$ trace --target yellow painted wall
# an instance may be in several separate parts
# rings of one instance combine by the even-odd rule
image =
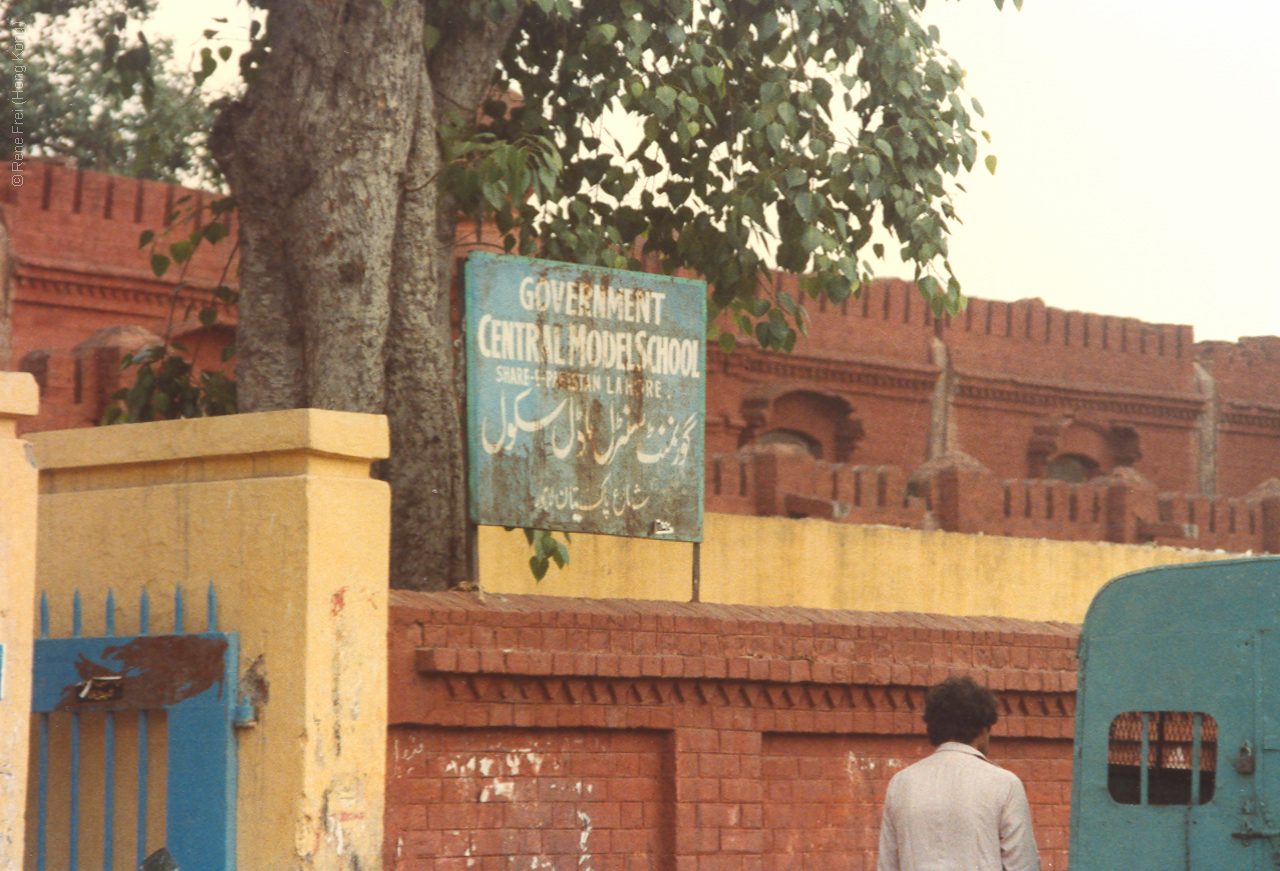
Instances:
[[[175,585],[186,591],[190,628],[200,628],[204,590],[213,581],[221,598],[219,628],[240,633],[243,672],[262,675],[268,693],[256,726],[240,731],[239,864],[246,868],[337,869],[380,867],[385,766],[387,571],[389,493],[385,485],[368,477],[369,462],[388,453],[386,423],[379,417],[304,410],[289,412],[37,434],[32,439],[40,471],[38,584],[55,601],[53,635],[67,635],[72,590],[83,590],[86,615],[100,614],[108,586],[120,602],[117,632],[135,631],[137,592],[145,587],[152,596],[153,631],[171,623]],[[822,521],[708,515],[701,560],[701,599],[705,602],[1014,617],[1079,622],[1096,590],[1113,576],[1154,565],[1215,558],[1203,551],[1016,539],[835,524]],[[573,536],[570,568],[533,582],[523,535],[486,527],[481,534],[481,585],[488,592],[688,600],[691,593],[692,545],[598,536]],[[33,474],[9,425],[0,435],[0,484],[17,493]],[[31,527],[8,498],[0,503],[0,532]],[[28,595],[14,614],[30,633],[34,623]],[[5,407],[24,404],[0,391],[0,427]]]
[[[120,603],[117,632],[135,632],[138,590],[149,589],[153,633],[172,626],[173,589],[184,588],[188,631],[204,631],[204,592],[211,581],[219,592],[219,630],[239,632],[242,670],[262,675],[268,692],[255,727],[236,731],[239,744],[239,868],[340,869],[380,867],[385,766],[387,581],[389,494],[385,483],[369,479],[369,461],[388,455],[385,418],[304,409],[277,413],[44,433],[32,437],[40,467],[38,582],[55,603],[53,636],[66,634],[71,591],[82,589],[85,615],[99,615],[109,585]]]
[[[0,868],[21,868],[24,845],[23,811],[26,803],[31,687],[35,562],[37,472],[28,444],[16,438],[16,420],[38,413],[38,389],[30,373],[0,372],[0,643],[3,647],[3,659],[0,665]]]
[[[701,552],[701,602],[881,611],[907,611],[1081,622],[1094,593],[1112,577],[1156,565],[1227,558],[1225,554],[1176,548],[1051,541],[839,524],[825,521],[708,514]],[[480,584],[486,592],[676,600],[690,600],[693,546],[689,544],[583,535],[572,536],[568,569],[552,568],[541,582],[534,582],[527,565],[528,549],[521,534],[488,527],[481,530]]]

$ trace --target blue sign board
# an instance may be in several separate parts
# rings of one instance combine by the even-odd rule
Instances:
[[[700,542],[703,524],[706,284],[700,281],[489,254],[470,254],[466,268],[467,395],[471,518],[475,523]]]

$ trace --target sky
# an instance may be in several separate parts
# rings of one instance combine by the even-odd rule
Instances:
[[[992,0],[930,0],[924,19],[940,28],[942,46],[966,69],[966,88],[986,109],[977,125],[990,133],[998,171],[990,176],[980,162],[955,200],[963,224],[951,235],[951,261],[969,296],[1005,300],[1039,297],[1050,306],[1164,323],[1191,324],[1197,339],[1235,341],[1239,336],[1280,335],[1280,281],[1269,262],[1280,250],[1280,54],[1275,49],[1275,34],[1280,31],[1280,4],[1251,0],[1226,5],[1187,0],[1025,0],[1023,8],[997,11]],[[162,0],[155,31],[174,33],[178,52],[198,50],[200,33],[215,14],[245,18],[245,6],[226,0],[196,5]],[[891,263],[883,274],[910,276]]]

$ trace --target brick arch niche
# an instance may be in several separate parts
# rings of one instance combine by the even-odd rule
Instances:
[[[1118,467],[1132,467],[1142,456],[1137,432],[1133,427],[1118,423],[1107,424],[1071,415],[1064,415],[1037,423],[1028,442],[1027,455],[1028,477],[1035,479],[1053,478],[1078,483],[1093,477],[1109,473]]]
[[[761,444],[787,444],[797,446],[819,459],[848,463],[865,433],[861,420],[853,416],[854,409],[847,400],[837,396],[806,390],[784,388],[750,395],[742,402],[742,416],[746,424],[740,436],[739,447]]]

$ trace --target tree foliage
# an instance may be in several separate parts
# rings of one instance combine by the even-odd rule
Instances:
[[[199,349],[190,349],[172,337],[179,306],[183,306],[183,323],[194,313],[203,328],[209,331],[219,324],[222,309],[234,308],[240,296],[226,283],[234,249],[227,252],[226,266],[219,284],[206,296],[192,291],[184,277],[194,254],[203,245],[217,245],[230,235],[229,217],[235,208],[232,198],[215,199],[200,214],[203,224],[194,220],[194,204],[189,196],[183,196],[167,216],[166,226],[159,232],[149,229],[140,233],[139,248],[148,255],[152,270],[159,279],[175,267],[179,274],[171,295],[170,316],[163,342],[124,356],[120,369],[134,371],[133,382],[115,392],[103,418],[104,425],[233,414],[238,410],[237,382],[221,370],[197,370],[194,364]],[[219,349],[222,364],[234,358],[235,344],[233,340]],[[193,228],[184,233],[179,230],[188,226]]]
[[[22,34],[9,27],[0,36],[0,44],[10,62],[0,66],[0,86],[6,94],[14,93],[16,76],[21,75],[24,95],[22,125],[6,125],[6,149],[12,151],[21,137],[22,151],[31,156],[68,158],[81,168],[162,181],[208,184],[218,178],[204,142],[216,112],[192,81],[176,64],[170,40],[149,40],[142,31],[147,17],[154,9],[155,0],[96,0],[83,6],[64,0],[16,0],[6,8],[5,21],[25,24]]]
[[[946,254],[953,180],[977,162],[979,105],[963,93],[961,70],[918,17],[925,0],[347,0],[273,0],[239,62],[247,90],[222,107],[210,143],[239,207],[243,299],[238,337],[241,409],[253,411],[306,406],[387,414],[392,454],[380,471],[392,485],[392,585],[415,588],[454,586],[467,581],[462,436],[451,312],[453,246],[460,212],[497,221],[505,250],[589,265],[634,268],[654,257],[667,272],[691,271],[710,281],[712,319],[725,312],[763,348],[790,350],[803,326],[802,303],[776,287],[771,269],[802,274],[804,292],[839,302],[859,290],[888,239],[916,269],[917,285],[937,312],[956,310],[963,300]],[[546,534],[533,536],[535,573],[568,555]],[[201,75],[231,54],[209,51]]]
[[[467,208],[495,211],[510,250],[597,265],[637,268],[636,254],[657,254],[665,271],[689,270],[712,284],[711,317],[728,308],[743,331],[765,347],[790,350],[800,326],[797,301],[771,288],[771,268],[804,275],[807,292],[841,302],[876,270],[870,259],[885,252],[872,239],[878,226],[898,242],[903,261],[916,264],[918,285],[938,313],[957,309],[961,288],[947,258],[947,228],[956,218],[948,182],[974,166],[979,150],[973,120],[982,107],[962,93],[963,70],[939,47],[939,33],[918,21],[923,0],[591,0],[577,4],[544,0],[526,6],[495,80],[500,93],[516,96],[487,106],[504,120],[493,128],[510,141],[555,141],[564,170],[551,182],[546,161],[533,172],[514,162],[477,162],[487,179],[455,188]]]

